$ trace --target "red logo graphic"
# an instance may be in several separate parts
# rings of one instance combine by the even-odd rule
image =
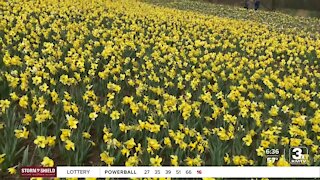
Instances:
[[[202,170],[197,170],[197,174],[202,174]]]
[[[26,167],[21,167],[20,172],[21,177],[56,177],[57,173],[56,174],[57,170],[56,167],[45,167],[30,166]]]

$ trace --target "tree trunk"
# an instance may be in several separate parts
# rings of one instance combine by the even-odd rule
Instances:
[[[271,5],[271,9],[274,10],[276,9],[276,0],[272,0]]]

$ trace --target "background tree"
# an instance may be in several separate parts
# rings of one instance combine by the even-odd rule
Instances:
[[[276,0],[272,0],[271,3],[271,9],[274,10],[276,9]]]

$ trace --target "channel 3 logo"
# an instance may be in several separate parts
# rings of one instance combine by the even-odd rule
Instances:
[[[307,165],[309,156],[308,153],[308,149],[305,147],[292,147],[289,152],[290,162],[291,165]]]

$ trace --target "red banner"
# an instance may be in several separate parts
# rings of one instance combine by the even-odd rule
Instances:
[[[57,173],[57,171],[56,167],[46,167],[32,166],[28,166],[26,167],[21,167],[20,169],[20,173],[21,177],[56,177]]]

